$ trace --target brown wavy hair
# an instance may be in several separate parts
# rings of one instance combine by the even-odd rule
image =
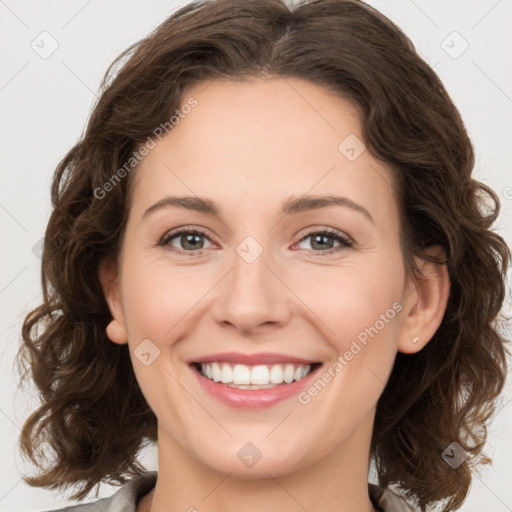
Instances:
[[[119,485],[145,470],[136,456],[144,445],[157,440],[157,420],[141,392],[130,362],[128,345],[113,344],[104,331],[111,317],[98,277],[100,263],[116,257],[121,246],[130,203],[131,174],[115,182],[104,198],[97,193],[143,142],[179,108],[188,86],[211,79],[244,80],[265,77],[298,77],[334,91],[359,109],[366,149],[392,169],[401,221],[400,231],[406,272],[418,272],[412,256],[424,256],[425,247],[441,245],[447,261],[429,260],[447,265],[452,289],[442,324],[424,349],[414,354],[398,353],[391,376],[378,402],[371,447],[380,486],[394,486],[423,510],[443,501],[444,511],[459,509],[467,494],[474,468],[490,460],[481,453],[506,373],[508,342],[498,328],[511,250],[491,227],[499,213],[500,203],[495,191],[472,177],[475,153],[461,116],[435,72],[421,59],[410,40],[396,25],[372,7],[358,0],[320,0],[287,5],[281,0],[215,0],[190,3],[175,12],[144,39],[128,48],[107,70],[101,86],[101,94],[80,140],[65,156],[56,169],[51,188],[53,209],[46,229],[42,259],[42,303],[25,317],[17,360],[24,370],[21,382],[30,374],[40,393],[41,404],[26,420],[19,439],[20,451],[41,470],[40,475],[22,477],[29,485],[53,488],[80,487],[71,499],[82,499],[101,481]],[[455,470],[440,455],[455,440],[470,456]]]

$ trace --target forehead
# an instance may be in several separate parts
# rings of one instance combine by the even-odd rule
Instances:
[[[262,212],[267,208],[279,208],[284,198],[303,195],[342,194],[357,202],[366,203],[378,215],[379,211],[388,211],[397,222],[390,170],[364,150],[360,117],[356,107],[326,88],[298,78],[272,78],[241,81],[213,81],[196,84],[183,94],[182,106],[195,99],[196,107],[183,111],[179,121],[167,135],[163,137],[142,161],[134,176],[134,209],[146,208],[166,194],[211,197],[227,210],[231,205],[238,216],[241,209]]]

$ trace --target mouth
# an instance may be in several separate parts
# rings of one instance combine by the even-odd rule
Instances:
[[[306,386],[311,385],[323,363],[309,359],[305,359],[285,354],[279,354],[271,352],[263,352],[252,354],[237,352],[224,352],[207,355],[188,361],[188,364],[206,395],[231,407],[239,409],[252,410],[267,408],[287,399],[297,396]]]
[[[318,368],[320,367],[322,363],[315,363],[305,364],[293,362],[283,363],[249,365],[226,361],[210,361],[208,362],[195,362],[191,363],[191,367],[203,377],[214,383],[224,385],[231,388],[245,390],[258,390],[269,389],[288,385],[300,381],[305,378]]]

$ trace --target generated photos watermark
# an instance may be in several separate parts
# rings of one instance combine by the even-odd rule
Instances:
[[[379,319],[375,321],[373,325],[362,330],[352,342],[350,346],[343,354],[339,354],[336,361],[326,369],[318,379],[307,389],[298,394],[298,400],[300,404],[306,405],[324,389],[329,382],[335,378],[364,347],[368,345],[369,337],[373,339],[385,326],[391,320],[403,309],[402,303],[396,302],[384,313],[380,314]]]
[[[95,198],[100,200],[106,197],[107,193],[112,191],[116,185],[132,171],[152,149],[156,148],[156,143],[155,138],[161,140],[163,135],[167,134],[187,115],[191,112],[192,108],[196,107],[198,103],[194,97],[190,97],[185,104],[175,111],[168,121],[161,123],[152,132],[153,136],[148,136],[146,141],[138,150],[133,152],[132,155],[124,165],[120,168],[100,187],[95,188],[93,193]]]

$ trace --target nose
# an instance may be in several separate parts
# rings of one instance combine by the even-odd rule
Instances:
[[[218,323],[236,329],[242,334],[247,335],[265,332],[284,326],[289,319],[292,294],[286,284],[286,280],[279,266],[270,262],[265,249],[252,261],[252,257],[246,258],[243,249],[239,247],[240,252],[235,252],[232,266],[218,286],[218,293],[212,306],[214,318]],[[253,245],[249,250],[255,250]]]

